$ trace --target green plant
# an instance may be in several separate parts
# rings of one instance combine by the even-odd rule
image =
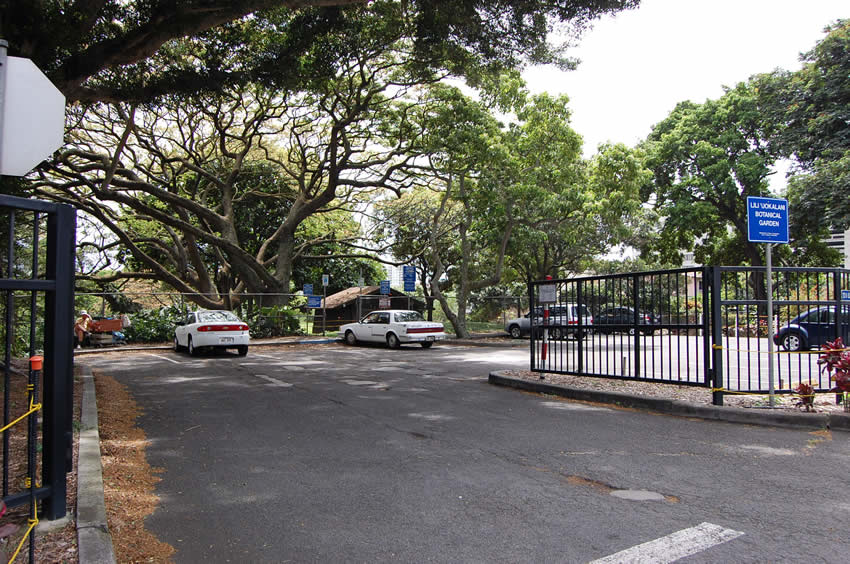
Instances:
[[[175,325],[175,321],[183,317],[179,307],[169,306],[157,309],[140,311],[131,316],[131,325],[123,331],[128,342],[169,342],[173,338]]]

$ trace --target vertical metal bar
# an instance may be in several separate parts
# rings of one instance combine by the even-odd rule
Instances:
[[[74,292],[74,259],[76,224],[76,210],[70,206],[58,205],[55,213],[48,215],[47,236],[46,278],[55,280],[56,290],[45,295],[45,349],[43,405],[43,442],[42,475],[44,484],[51,488],[51,494],[44,502],[44,517],[49,520],[58,519],[66,514],[66,486],[65,474],[72,469],[73,368],[72,339]]]
[[[38,413],[31,413],[28,418],[28,427],[27,450],[28,455],[27,468],[27,475],[29,482],[29,503],[30,507],[29,516],[33,521],[37,518],[36,481],[36,459],[37,437],[37,425]],[[38,382],[41,372],[41,366],[35,366],[33,357],[30,358],[28,409],[38,403],[39,395],[39,387]],[[35,551],[35,529],[31,529],[29,536],[29,562],[33,564]]]
[[[772,337],[773,329],[773,304],[772,263],[772,243],[766,243],[766,270],[767,310],[767,327],[768,349],[768,367],[769,389],[769,405],[772,409],[775,405],[774,372],[774,345]]]
[[[534,334],[535,330],[534,323],[534,291],[533,284],[530,274],[527,283],[529,303],[529,324],[530,370],[534,371],[536,367],[535,350],[535,338]]]
[[[703,379],[702,383],[706,385],[710,383],[710,375],[711,341],[713,313],[711,298],[708,281],[709,275],[709,269],[705,266],[700,273],[702,281],[702,322],[703,344]]]
[[[720,288],[721,280],[721,267],[708,267],[707,272],[712,279],[711,292],[712,320],[712,342],[715,344],[722,343],[721,302]],[[713,389],[712,400],[714,405],[723,406],[723,392],[719,390],[723,389],[723,362],[722,349],[714,348],[712,372],[713,370],[713,378],[712,383]]]
[[[38,278],[39,262],[39,226],[40,216],[37,211],[34,215],[32,245],[32,270],[31,277],[34,281]],[[36,346],[37,303],[38,292],[34,290],[31,292],[30,313],[30,336],[29,357],[35,356]]]
[[[639,278],[636,273],[632,278],[632,287],[633,317],[634,338],[633,343],[634,349],[635,369],[634,373],[636,378],[640,378],[642,366],[640,359],[640,353],[641,349],[640,344],[640,334],[638,320],[639,292],[638,290],[639,284]]]
[[[589,337],[585,333],[586,329],[584,325],[584,321],[583,310],[588,309],[584,304],[584,299],[582,289],[583,283],[580,280],[575,282],[576,286],[576,303],[578,322],[578,331],[576,334],[576,346],[578,357],[578,372],[584,375],[584,351],[585,339]]]
[[[6,318],[4,370],[4,406],[3,421],[5,427],[10,421],[10,383],[12,343],[15,330],[14,323],[14,293],[9,289],[6,293]],[[9,231],[7,239],[7,277],[11,280],[14,276],[14,248],[15,214],[14,210],[10,209],[9,214]],[[4,497],[9,495],[9,460],[10,444],[9,433],[3,433],[3,468],[2,491]]]

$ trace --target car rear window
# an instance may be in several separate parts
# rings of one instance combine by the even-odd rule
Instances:
[[[210,311],[208,312],[200,312],[197,314],[199,322],[229,322],[238,321],[238,318],[230,312],[222,311]]]
[[[404,322],[421,321],[425,321],[423,317],[419,312],[413,311],[407,311],[405,312],[399,312],[395,313],[395,318],[396,322]]]

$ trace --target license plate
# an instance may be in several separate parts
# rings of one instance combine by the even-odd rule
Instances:
[[[232,337],[221,337],[220,339],[220,343],[224,344],[227,343],[232,343],[234,342],[234,338]]]
[[[434,341],[435,339],[435,337],[433,336],[427,336],[426,339],[426,341]]]

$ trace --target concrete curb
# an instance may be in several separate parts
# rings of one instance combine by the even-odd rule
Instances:
[[[113,544],[108,528],[104,498],[101,457],[99,442],[98,420],[94,379],[90,368],[82,365],[83,390],[77,478],[77,512],[76,521],[78,544],[78,560],[82,563],[93,562],[111,564],[116,562]]]
[[[696,405],[676,400],[635,396],[619,393],[578,389],[541,382],[536,382],[509,377],[503,370],[489,373],[488,383],[527,391],[550,394],[577,400],[611,404],[619,406],[658,412],[679,416],[734,423],[769,426],[817,429],[827,429],[835,431],[850,431],[850,415],[844,414],[777,412],[755,409]]]

